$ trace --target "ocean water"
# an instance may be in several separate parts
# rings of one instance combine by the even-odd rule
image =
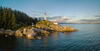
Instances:
[[[71,26],[79,30],[80,31],[72,32],[55,32],[53,33],[49,36],[47,38],[41,39],[27,40],[29,39],[6,39],[0,40],[0,51],[100,51],[100,24],[60,24],[63,26],[67,26],[65,25]]]

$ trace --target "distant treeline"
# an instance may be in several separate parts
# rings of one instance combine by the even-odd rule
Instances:
[[[0,30],[1,28],[4,29],[8,29],[15,30],[23,26],[28,26],[34,24],[36,24],[36,22],[41,21],[36,18],[29,17],[28,15],[23,12],[15,10],[10,9],[12,8],[0,7]]]

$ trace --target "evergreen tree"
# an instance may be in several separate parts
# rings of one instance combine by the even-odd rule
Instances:
[[[11,30],[17,29],[23,26],[28,26],[34,24],[32,23],[36,24],[36,22],[41,21],[36,18],[32,19],[34,18],[28,16],[28,15],[23,12],[15,10],[10,9],[12,8],[0,7],[0,30],[1,28],[6,29],[13,29]]]

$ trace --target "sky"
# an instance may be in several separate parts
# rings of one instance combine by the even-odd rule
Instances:
[[[48,16],[54,17],[61,16],[60,18],[58,17],[60,19],[64,17],[71,19],[73,20],[69,20],[73,22],[75,21],[79,21],[80,19],[80,22],[85,22],[83,21],[88,22],[92,22],[90,21],[96,22],[100,22],[99,20],[100,18],[100,0],[0,0],[0,6],[8,7],[9,8],[13,8],[11,9],[22,11],[28,14],[29,16],[34,17],[38,15],[40,16],[45,12],[49,13],[48,14]]]

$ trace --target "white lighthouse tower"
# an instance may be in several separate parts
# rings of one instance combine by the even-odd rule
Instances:
[[[47,13],[45,11],[44,16],[44,20],[47,20]]]

